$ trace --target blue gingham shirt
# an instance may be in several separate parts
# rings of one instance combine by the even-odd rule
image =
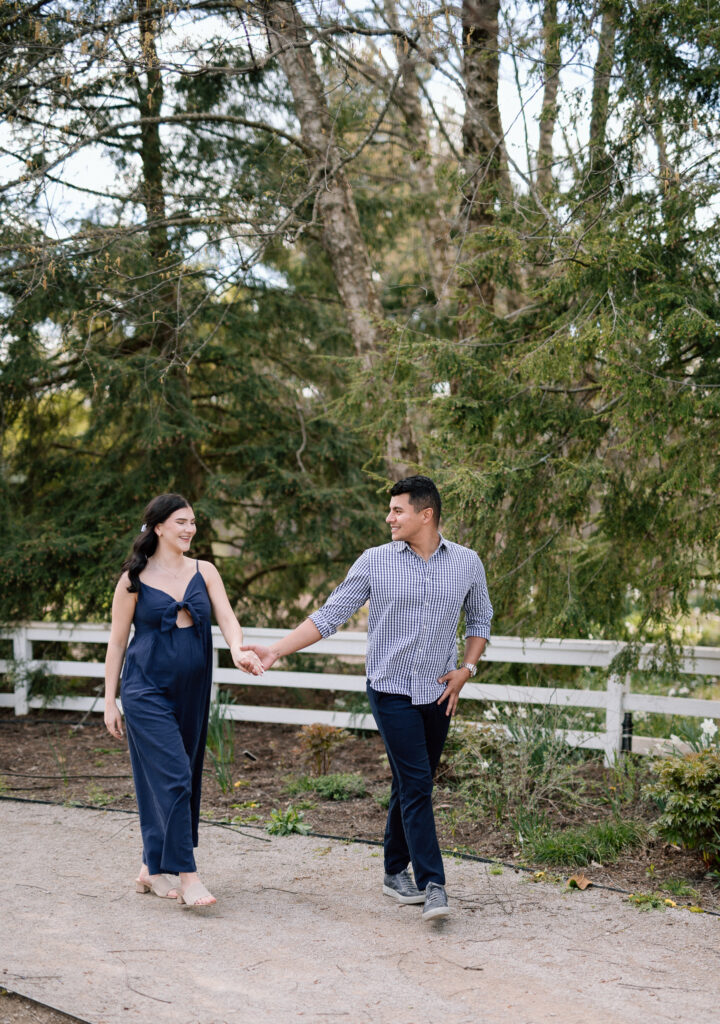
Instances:
[[[437,679],[457,667],[456,635],[460,614],[464,608],[466,619],[466,636],[490,637],[490,624],[493,612],[482,563],[475,551],[441,538],[438,547],[427,562],[404,541],[396,541],[364,551],[351,567],[344,581],[333,591],[324,605],[309,616],[323,637],[329,637],[369,600],[369,621],[366,666],[369,685],[375,690],[409,696],[414,704],[427,704],[437,700],[446,688]]]

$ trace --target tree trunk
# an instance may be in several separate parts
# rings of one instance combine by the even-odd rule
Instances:
[[[143,200],[147,217],[150,254],[157,262],[166,259],[169,247],[166,223],[166,211],[163,180],[163,160],[158,119],[161,113],[164,96],[164,86],[155,41],[156,31],[151,0],[137,0],[138,18],[142,57],[142,62],[146,83],[144,87],[139,77],[137,83],[138,105],[141,118],[140,135],[140,153],[143,171]]]
[[[552,142],[557,118],[557,98],[560,61],[559,31],[557,17],[557,0],[545,0],[543,11],[543,38],[544,84],[542,109],[540,119],[537,164],[537,185],[539,194],[542,200],[552,190],[553,182],[552,172],[553,160]]]
[[[462,0],[463,67],[465,87],[465,110],[463,126],[464,175],[465,179],[461,204],[461,245],[465,235],[477,235],[494,222],[494,208],[501,171],[502,149],[502,133],[498,102],[498,22],[499,0]],[[494,306],[495,285],[489,272],[467,274],[467,282],[462,285],[459,307],[460,314],[478,303],[491,310]],[[463,329],[461,317],[461,337]]]
[[[591,176],[590,186],[593,191],[601,185],[602,181],[592,180],[598,173],[603,180],[606,176],[607,164],[605,146],[608,115],[611,78],[615,57],[615,42],[618,11],[615,0],[609,0],[603,7],[598,51],[594,67],[589,142],[589,168]]]
[[[381,323],[384,313],[372,276],[372,269],[349,182],[343,170],[322,83],[317,72],[306,28],[294,3],[289,0],[269,0],[264,6],[266,22],[271,46],[288,80],[304,142],[311,152],[308,162],[309,180],[317,186],[316,206],[321,224],[323,245],[330,259],[356,352],[366,366],[370,367],[372,352],[380,347],[383,338]]]
[[[323,86],[317,71],[306,26],[292,0],[267,0],[263,7],[271,47],[288,81],[304,143],[309,151],[308,164],[309,181],[317,187],[316,206],[321,226],[323,246],[330,260],[356,353],[366,371],[372,371],[372,354],[382,348],[385,338],[383,326],[384,311],[372,277],[372,267],[360,224],[351,186],[343,169]],[[406,420],[401,430],[386,440],[385,460],[390,477],[400,479],[419,458],[411,424]]]

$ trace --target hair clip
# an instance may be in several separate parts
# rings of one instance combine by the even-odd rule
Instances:
[[[143,523],[140,529],[140,532],[143,533],[145,532],[147,528],[147,524],[145,523]]]

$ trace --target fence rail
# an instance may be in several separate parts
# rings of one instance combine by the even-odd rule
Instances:
[[[631,693],[630,681],[608,672],[605,689],[595,690],[468,683],[462,691],[463,699],[509,704],[586,708],[606,711],[604,731],[558,730],[570,745],[604,751],[606,762],[612,762],[623,747],[623,721],[634,712],[720,719],[720,701]],[[39,642],[107,645],[110,633],[108,625],[32,623],[21,626],[0,628],[0,638],[12,641],[13,659],[0,659],[0,674],[14,671],[15,685],[12,693],[0,693],[0,707],[13,708],[16,715],[26,715],[30,708],[45,707],[44,699],[28,694],[28,673],[42,667],[55,676],[74,678],[103,679],[103,661],[35,659],[32,645]],[[612,641],[523,638],[495,636],[483,656],[483,661],[588,667],[607,670],[623,645]],[[261,677],[248,676],[233,668],[219,668],[218,654],[228,647],[218,628],[213,629],[213,686],[253,686],[261,695],[263,687],[307,688],[362,693],[365,689],[365,675],[270,670]],[[257,705],[224,704],[227,717],[243,721],[288,724],[324,723],[353,729],[376,729],[372,716],[345,712],[262,706],[261,696]],[[357,662],[364,657],[367,635],[363,632],[346,631],[320,641],[302,653],[324,654]],[[720,677],[720,647],[684,648],[679,667],[680,672]],[[100,698],[64,696],[47,703],[49,710],[103,711]],[[631,748],[641,753],[655,753],[672,745],[682,750],[686,745],[635,735]],[[247,641],[269,643],[286,632],[282,630],[248,628],[244,630]],[[651,666],[654,653],[652,646],[642,648],[640,668]]]

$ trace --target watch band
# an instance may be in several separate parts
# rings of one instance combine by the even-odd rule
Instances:
[[[468,669],[470,673],[470,678],[474,677],[477,671],[477,665],[469,662],[465,662],[459,667]]]

